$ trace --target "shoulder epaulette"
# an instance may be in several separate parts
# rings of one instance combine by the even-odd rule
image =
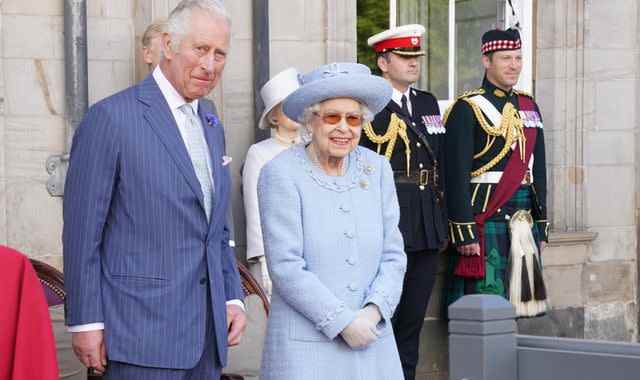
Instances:
[[[443,123],[447,123],[446,122],[451,111],[453,107],[457,102],[459,100],[469,97],[477,95],[481,95],[485,93],[485,90],[482,88],[478,88],[476,89],[470,90],[465,92],[457,97],[447,108],[443,116]]]
[[[516,90],[514,90],[514,93],[517,95],[521,95],[526,96],[533,99],[534,98],[533,95],[530,94],[524,91]]]
[[[486,92],[484,88],[479,88],[471,90],[465,92],[456,98],[456,100],[476,95],[481,95],[485,93]]]

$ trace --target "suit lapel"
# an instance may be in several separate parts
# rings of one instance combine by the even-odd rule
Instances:
[[[222,157],[222,147],[219,148],[215,128],[222,128],[222,125],[209,125],[206,116],[208,113],[213,114],[210,109],[206,109],[205,102],[199,101],[198,114],[204,129],[205,138],[208,146],[212,167],[212,172],[214,183],[214,190],[217,195],[220,189],[220,172]]]
[[[190,187],[200,201],[201,207],[203,204],[203,194],[184,143],[180,134],[174,118],[164,97],[152,76],[148,75],[139,85],[138,99],[148,106],[144,116],[152,129],[157,135],[174,161]]]
[[[225,186],[223,186],[223,170],[226,170],[222,165],[222,155],[225,154],[224,149],[223,134],[218,130],[223,128],[220,122],[216,125],[209,125],[206,115],[209,114],[215,115],[215,111],[208,109],[205,101],[199,101],[198,114],[204,128],[204,134],[209,150],[212,168],[212,173],[214,184],[214,192],[212,210],[212,219],[210,225],[210,231],[221,218],[214,218],[215,215],[219,215],[219,209],[224,203],[224,195]]]

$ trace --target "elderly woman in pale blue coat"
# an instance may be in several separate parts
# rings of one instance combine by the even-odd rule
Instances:
[[[392,91],[385,80],[371,75],[365,66],[353,63],[338,63],[324,66],[302,77],[302,86],[284,101],[283,110],[290,119],[300,121],[311,133],[311,143],[297,145],[278,155],[262,169],[258,185],[259,203],[266,257],[273,284],[272,306],[263,354],[260,378],[264,380],[401,380],[403,375],[390,321],[400,297],[406,264],[403,242],[398,228],[399,211],[392,171],[384,157],[358,145],[363,124],[388,103]]]

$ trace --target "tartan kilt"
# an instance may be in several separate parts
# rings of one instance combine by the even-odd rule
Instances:
[[[468,294],[494,294],[508,298],[508,277],[509,255],[511,243],[508,221],[504,215],[511,215],[519,210],[531,210],[533,206],[533,193],[530,187],[523,186],[500,208],[501,212],[494,215],[485,221],[484,228],[485,263],[485,278],[477,280],[459,277],[453,274],[456,265],[460,256],[454,247],[449,248],[447,268],[444,290],[445,307],[449,305],[461,297]],[[539,233],[535,222],[532,228],[533,236],[538,247],[540,243]]]

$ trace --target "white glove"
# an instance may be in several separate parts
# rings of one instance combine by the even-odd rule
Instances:
[[[362,314],[362,309],[357,314],[355,319],[341,332],[341,335],[347,344],[353,349],[363,348],[374,342],[378,337],[375,324]]]
[[[261,265],[262,285],[266,292],[269,297],[271,296],[272,292],[272,282],[269,275],[267,266],[266,259],[263,255],[259,259],[259,261]]]

